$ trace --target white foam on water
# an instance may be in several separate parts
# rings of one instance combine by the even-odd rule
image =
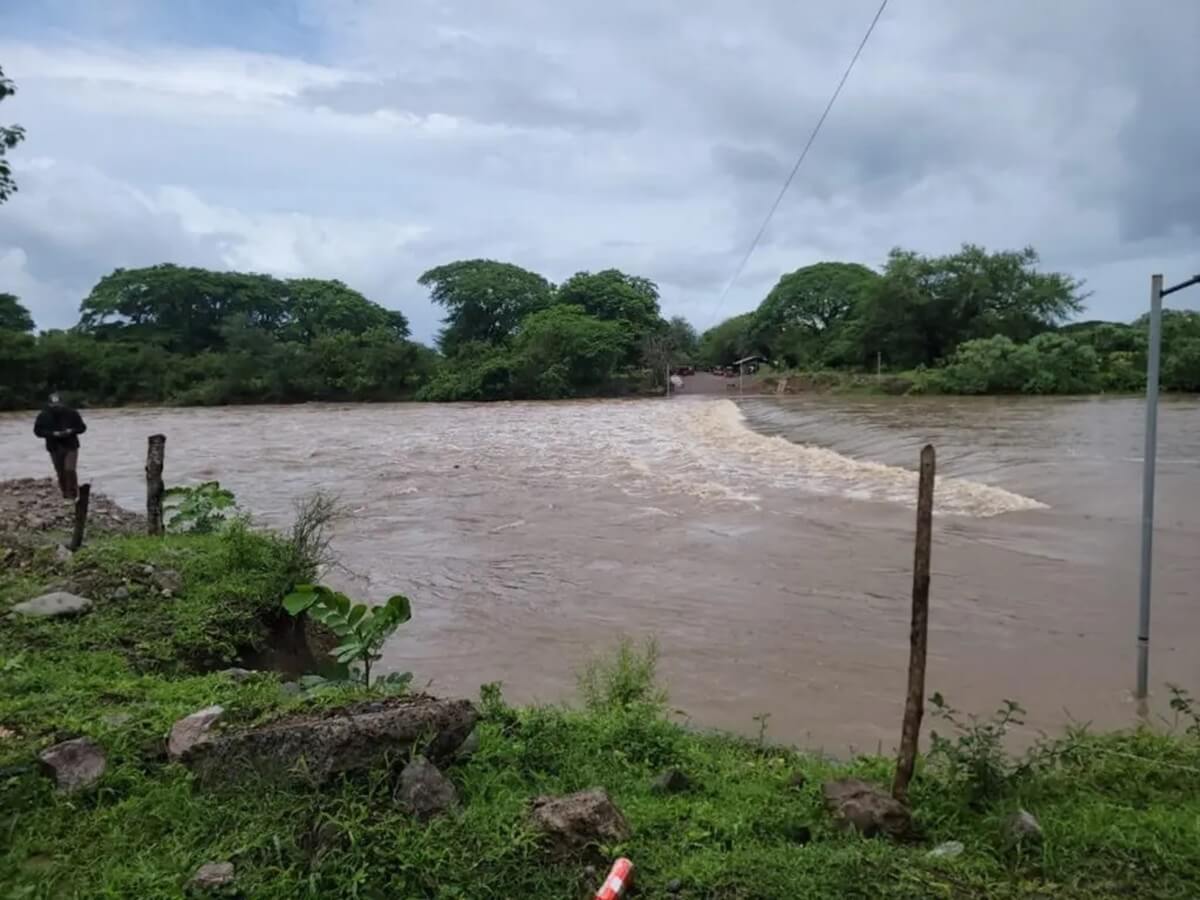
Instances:
[[[914,506],[918,476],[915,471],[881,463],[853,459],[830,449],[791,442],[783,437],[762,435],[748,426],[737,404],[725,399],[711,402],[687,404],[687,426],[698,449],[713,454],[713,464],[724,476],[722,483],[734,476],[753,477],[780,487],[795,487],[816,493],[867,501],[882,501]],[[1012,512],[1047,508],[1045,503],[1004,489],[970,480],[950,477],[937,480],[934,507],[940,513],[985,517]]]

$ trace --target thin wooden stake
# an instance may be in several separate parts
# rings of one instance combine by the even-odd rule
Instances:
[[[914,560],[910,641],[910,653],[907,696],[898,761],[892,792],[895,799],[907,804],[908,787],[914,771],[924,704],[925,678],[927,646],[933,501],[936,464],[935,451],[932,445],[927,445],[921,450]]]
[[[68,548],[72,551],[77,551],[82,546],[89,507],[90,493],[90,483],[79,485],[75,504],[73,536]]]
[[[164,489],[162,475],[165,451],[165,435],[157,434],[148,437],[148,449],[145,470],[147,486],[147,525],[148,533],[155,536],[163,534],[163,513],[162,509]]]

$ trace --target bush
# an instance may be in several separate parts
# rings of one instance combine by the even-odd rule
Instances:
[[[945,393],[965,394],[1008,393],[1057,394],[1085,393],[1098,390],[1102,383],[1097,355],[1092,347],[1078,344],[1070,338],[1057,333],[1043,333],[1023,345],[1001,335],[965,342],[958,347],[944,368],[936,372],[935,383]]]
[[[579,676],[579,687],[586,709],[593,712],[636,707],[663,708],[667,696],[656,684],[658,649],[656,641],[648,638],[639,650],[629,638],[622,638],[613,657],[598,657],[589,662]]]

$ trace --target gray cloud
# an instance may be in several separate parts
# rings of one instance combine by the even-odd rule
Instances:
[[[1089,279],[1095,291],[1089,314],[1131,318],[1140,311],[1152,267],[1189,273],[1200,266],[1195,237],[1200,234],[1200,125],[1190,111],[1200,69],[1192,44],[1200,29],[1200,5],[1161,0],[1135,5],[1068,0],[1049,7],[1029,1],[995,4],[909,0],[891,6],[749,266],[720,309],[716,303],[875,9],[876,0],[765,0],[746,9],[716,0],[688,4],[618,0],[603,5],[507,0],[394,3],[389,0],[298,0],[303,27],[316,38],[305,59],[149,48],[134,32],[115,48],[111,29],[84,30],[65,46],[87,58],[73,70],[63,62],[62,39],[6,38],[0,50],[23,92],[1,111],[29,127],[30,139],[14,157],[23,190],[0,211],[0,275],[22,285],[43,324],[66,324],[90,283],[114,266],[173,261],[339,277],[410,315],[417,335],[432,336],[439,316],[414,281],[424,268],[463,256],[509,259],[560,280],[579,270],[619,266],[659,281],[667,313],[686,313],[700,325],[755,305],[779,273],[828,257],[879,265],[892,245],[943,253],[968,240],[999,247],[1035,243],[1047,264]]]

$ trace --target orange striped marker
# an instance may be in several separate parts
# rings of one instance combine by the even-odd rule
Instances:
[[[618,900],[625,895],[626,889],[632,881],[635,866],[628,858],[619,858],[614,864],[602,887],[595,895],[595,900]]]

